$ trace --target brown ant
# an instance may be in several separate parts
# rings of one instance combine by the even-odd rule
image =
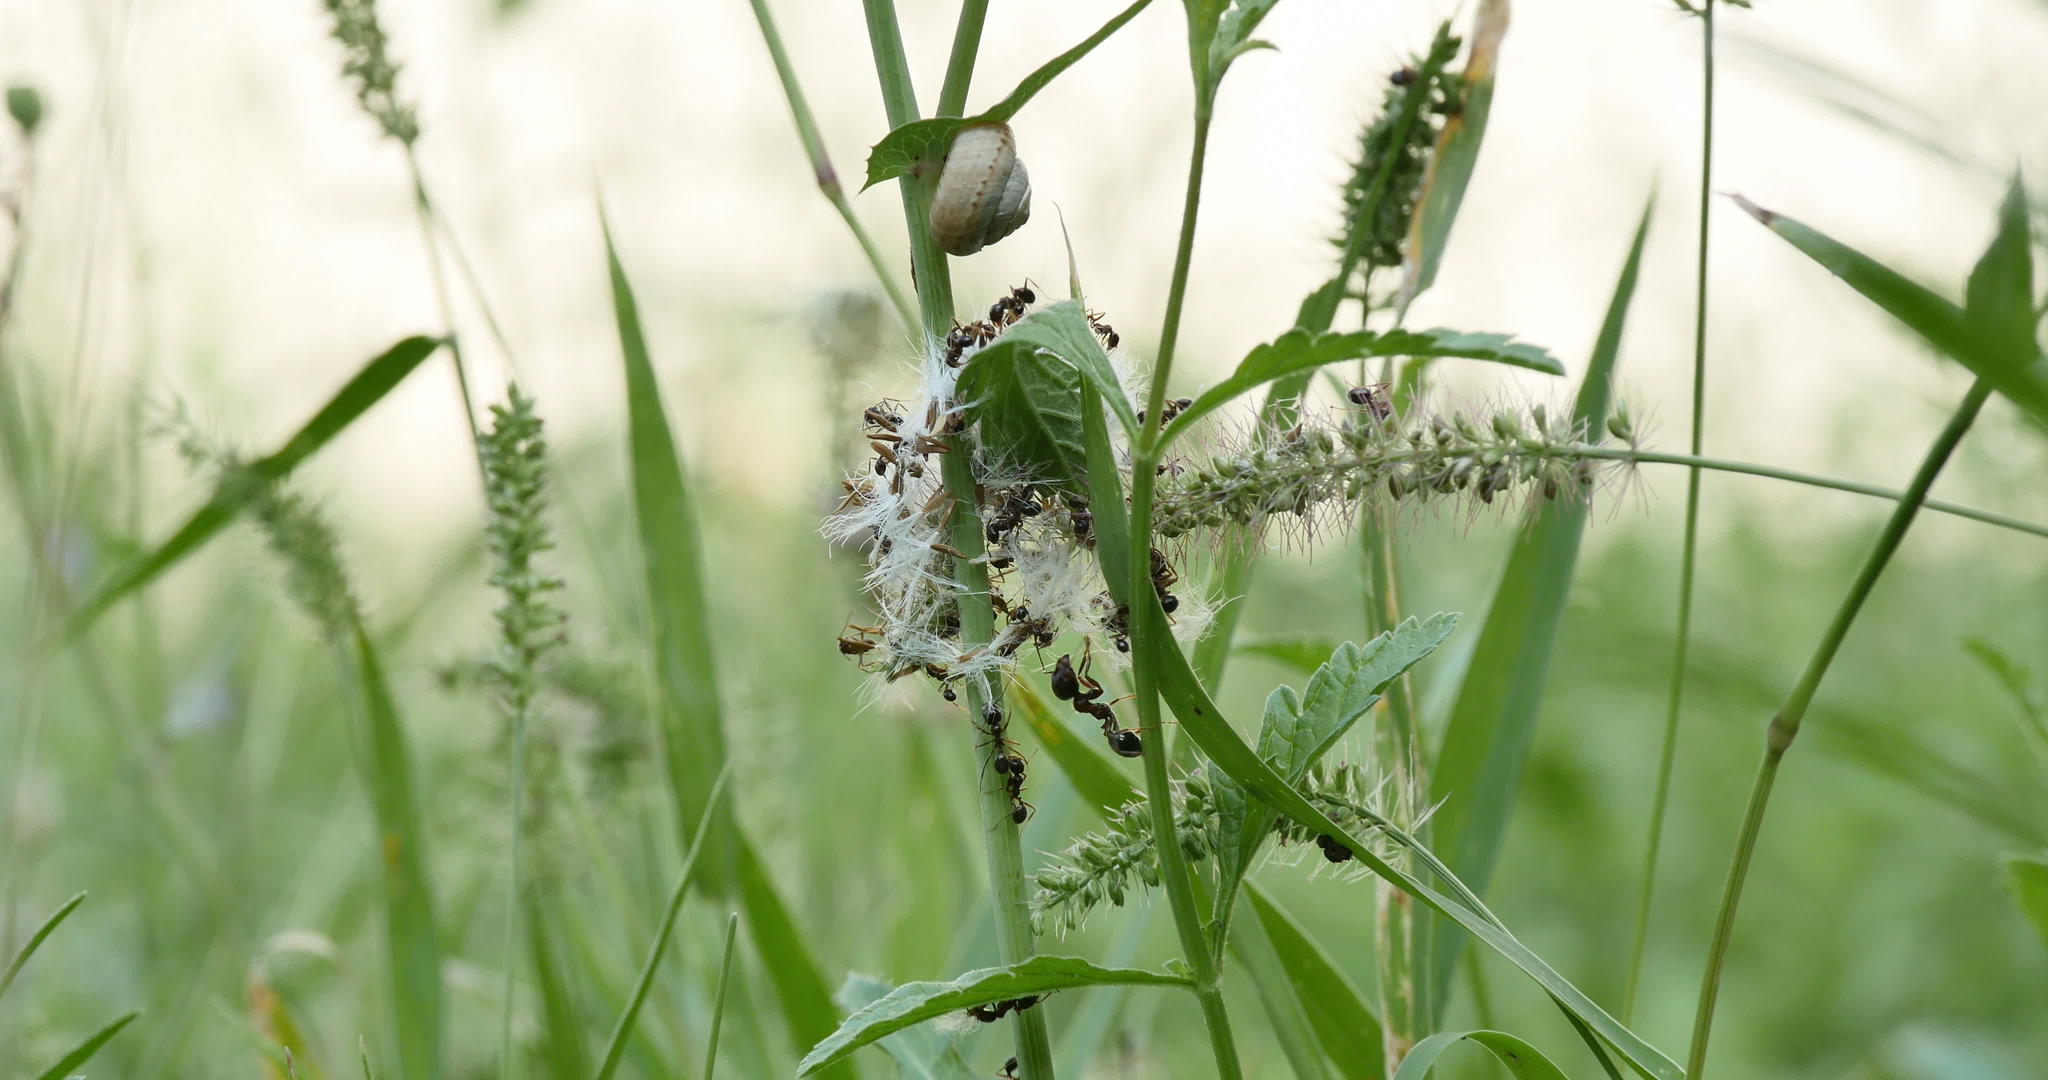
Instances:
[[[1352,403],[1362,406],[1375,421],[1384,421],[1392,415],[1392,405],[1384,395],[1389,386],[1385,382],[1370,385],[1354,387],[1348,391],[1347,397]]]
[[[870,635],[883,633],[882,627],[871,627],[849,623],[846,628],[853,635],[842,634],[837,640],[837,648],[842,655],[854,658],[863,669],[867,670],[868,661],[861,658],[878,647],[880,643],[870,640]]]

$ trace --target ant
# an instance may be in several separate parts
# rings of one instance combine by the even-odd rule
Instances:
[[[853,632],[853,636],[842,634],[837,641],[838,650],[842,655],[855,658],[857,663],[866,671],[868,662],[861,658],[879,646],[878,642],[869,639],[869,635],[883,633],[882,628],[863,626],[849,622],[846,629]]]
[[[949,367],[959,367],[963,362],[963,353],[970,347],[986,345],[999,334],[999,326],[991,322],[975,322],[964,326],[956,325],[949,333],[946,340],[947,351],[945,359]]]
[[[1132,648],[1128,634],[1130,611],[1128,604],[1119,604],[1105,624],[1105,628],[1112,636],[1113,643],[1119,652],[1129,653]]]
[[[1420,75],[1413,66],[1405,66],[1389,74],[1389,82],[1395,87],[1406,87],[1413,84]]]
[[[904,418],[901,414],[889,408],[890,402],[885,401],[864,409],[863,420],[865,426],[876,431],[896,432]]]
[[[1335,840],[1327,834],[1320,834],[1315,837],[1315,842],[1327,860],[1332,863],[1341,863],[1354,858],[1354,853],[1350,848]]]
[[[1012,1012],[1021,1012],[1038,1004],[1045,995],[1029,995],[1019,998],[1000,1000],[992,1003],[970,1006],[966,1010],[972,1018],[983,1023],[991,1023]]]
[[[1001,495],[997,510],[987,518],[985,528],[986,541],[991,545],[1001,543],[1004,536],[1022,524],[1024,519],[1038,515],[1042,509],[1039,503],[1027,494],[1019,494],[1013,491]]]
[[[988,322],[999,327],[1011,325],[1021,317],[1029,304],[1036,302],[1035,294],[1030,287],[1026,284],[1013,289],[1010,294],[1000,299],[989,309]]]
[[[1102,321],[1101,313],[1087,312],[1086,317],[1091,329],[1103,339],[1106,349],[1114,350],[1118,347],[1120,339],[1113,327]]]
[[[1178,599],[1167,590],[1178,581],[1177,573],[1160,550],[1156,546],[1150,550],[1150,578],[1164,613],[1171,614],[1176,611],[1179,605]]]
[[[1163,405],[1161,411],[1161,427],[1172,422],[1180,413],[1193,406],[1193,398],[1181,397],[1167,401]],[[1139,410],[1135,417],[1138,423],[1142,425],[1146,418],[1146,410]]]
[[[1389,388],[1387,383],[1379,383],[1351,388],[1346,397],[1353,403],[1364,407],[1365,411],[1376,421],[1384,421],[1392,415],[1392,405],[1383,393]]]
[[[1019,1064],[1017,1057],[1011,1056],[1006,1062],[1000,1071],[996,1074],[997,1080],[1018,1080],[1017,1071]]]
[[[1092,513],[1087,503],[1078,501],[1069,501],[1069,519],[1072,533],[1077,540],[1085,544],[1092,544]]]
[[[1091,657],[1085,653],[1079,668],[1073,666],[1071,654],[1063,654],[1056,662],[1051,677],[1051,687],[1056,698],[1070,702],[1075,711],[1096,718],[1102,724],[1102,733],[1113,752],[1127,758],[1140,757],[1143,752],[1143,742],[1138,732],[1120,727],[1111,706],[1100,701],[1105,692],[1101,685],[1086,674]]]

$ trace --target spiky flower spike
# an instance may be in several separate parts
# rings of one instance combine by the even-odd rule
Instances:
[[[1358,154],[1342,190],[1344,230],[1332,239],[1337,249],[1356,256],[1368,276],[1374,268],[1399,266],[1419,191],[1427,171],[1427,162],[1456,95],[1458,76],[1445,70],[1461,44],[1447,22],[1441,25],[1426,55],[1414,56],[1390,77],[1379,113],[1360,135]]]
[[[540,686],[540,673],[547,657],[563,640],[564,616],[549,603],[548,594],[562,589],[562,581],[539,572],[535,558],[553,547],[545,519],[547,455],[542,422],[534,410],[534,401],[512,385],[506,403],[492,406],[493,426],[480,444],[489,517],[485,540],[495,563],[489,582],[505,596],[495,613],[500,633],[500,650],[491,667],[506,716],[527,716]]]
[[[375,0],[323,0],[333,22],[332,36],[344,49],[343,77],[356,83],[357,96],[362,109],[376,121],[385,134],[410,147],[419,134],[416,109],[398,96],[396,81],[400,69],[389,57],[388,40],[377,15]]]

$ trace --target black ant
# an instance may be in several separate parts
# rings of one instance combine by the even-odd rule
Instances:
[[[1385,382],[1365,386],[1353,387],[1348,391],[1347,396],[1352,403],[1362,406],[1374,420],[1383,421],[1389,418],[1392,412],[1392,405],[1383,393],[1389,388]]]
[[[879,431],[896,432],[903,419],[902,415],[888,408],[889,403],[885,401],[869,407],[863,413],[864,426]]]
[[[1019,1064],[1017,1057],[1011,1056],[1006,1062],[1000,1071],[996,1074],[997,1080],[1018,1080],[1017,1071]]]
[[[1100,313],[1088,312],[1086,317],[1091,329],[1103,339],[1106,349],[1113,350],[1118,347],[1120,339],[1113,327],[1103,321]]]
[[[1111,634],[1113,643],[1119,652],[1129,653],[1132,648],[1128,634],[1130,611],[1128,604],[1119,604],[1105,624],[1105,629]]]
[[[1012,1012],[1021,1012],[1035,1006],[1042,1000],[1044,995],[1028,995],[1020,998],[1000,1000],[992,1003],[970,1006],[966,1010],[972,1018],[983,1023],[991,1023]]]
[[[1111,706],[1100,701],[1105,692],[1099,683],[1085,674],[1091,658],[1086,653],[1078,669],[1074,666],[1070,654],[1063,654],[1056,662],[1051,677],[1051,685],[1056,698],[1070,702],[1075,711],[1100,720],[1102,733],[1113,752],[1127,758],[1142,756],[1144,743],[1138,732],[1120,727]]]
[[[985,534],[987,542],[992,545],[1001,543],[1004,536],[1021,525],[1025,519],[1038,515],[1042,509],[1039,503],[1028,495],[1012,491],[1004,494],[1000,497],[996,511],[986,519]]]
[[[1320,834],[1314,839],[1327,861],[1334,863],[1341,863],[1354,858],[1354,853],[1350,848],[1335,840],[1327,834]]]
[[[1193,406],[1193,398],[1181,397],[1167,401],[1162,405],[1161,414],[1161,427],[1172,422],[1180,413]],[[1139,410],[1136,414],[1136,421],[1142,425],[1145,421],[1147,414],[1145,410]]]
[[[990,322],[975,322],[964,326],[956,325],[946,338],[947,351],[945,359],[950,367],[961,367],[965,350],[971,347],[986,345],[996,337],[1000,331],[997,324]]]
[[[1150,550],[1150,578],[1164,613],[1171,614],[1176,611],[1179,605],[1178,599],[1167,590],[1178,581],[1177,573],[1160,550],[1155,547]]]
[[[1085,544],[1092,543],[1092,513],[1087,503],[1072,500],[1069,505],[1069,519],[1072,533],[1077,540]]]
[[[1000,299],[989,309],[988,322],[996,326],[1009,326],[1022,316],[1028,305],[1036,301],[1035,293],[1027,285],[1013,288],[1010,294]]]
[[[1420,75],[1413,66],[1405,66],[1389,74],[1389,82],[1395,87],[1405,87],[1413,84]]]

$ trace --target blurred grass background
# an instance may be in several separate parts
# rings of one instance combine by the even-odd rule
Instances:
[[[50,104],[25,230],[30,247],[4,355],[32,455],[6,491],[0,577],[0,953],[75,890],[93,893],[0,1009],[0,1071],[46,1062],[120,1009],[148,1011],[94,1066],[118,1076],[241,1075],[260,1068],[258,1031],[276,1000],[307,1037],[299,1076],[351,1072],[358,1032],[384,1042],[368,807],[350,774],[343,687],[256,535],[242,526],[103,623],[85,653],[39,656],[44,563],[80,589],[204,498],[154,427],[181,401],[204,434],[249,449],[272,446],[369,354],[437,323],[399,159],[348,100],[317,6],[94,3],[0,8],[0,75],[41,85]],[[595,1045],[618,1008],[679,860],[647,712],[646,619],[629,529],[622,416],[592,192],[602,182],[698,488],[735,775],[747,819],[827,972],[944,978],[991,955],[964,731],[930,694],[904,692],[859,709],[860,676],[828,644],[856,607],[850,554],[829,558],[813,530],[850,455],[849,413],[901,381],[897,330],[863,323],[866,269],[811,185],[744,4],[386,4],[408,90],[422,101],[426,168],[502,311],[557,447],[571,647],[543,738],[565,758],[531,856]],[[2048,645],[2039,542],[1928,516],[1858,624],[1787,772],[1736,938],[1715,1055],[1731,1076],[2033,1078],[2048,1059],[2048,958],[2002,891],[1998,856],[2045,843],[2043,772],[2003,690],[1962,648],[1974,636],[2037,668]],[[1660,178],[1664,193],[1622,363],[1626,398],[1676,425],[1687,367],[1697,60],[1691,23],[1648,0],[1518,10],[1481,167],[1440,281],[1412,321],[1511,330],[1581,364],[1641,195]],[[2048,15],[2038,3],[1842,2],[1728,13],[1717,163],[1720,181],[1942,284],[1959,280],[1987,230],[1999,172],[2016,160],[2043,175],[2036,100]],[[332,508],[415,741],[445,933],[453,1074],[481,1075],[495,1039],[505,824],[498,724],[483,698],[441,684],[491,640],[473,467],[438,360],[310,464],[298,485]],[[1596,514],[1492,904],[1529,944],[1601,1001],[1619,997],[1670,646],[1681,475],[1649,470]],[[1709,477],[1691,686],[1639,1031],[1670,1052],[1683,1042],[1711,911],[1763,726],[1885,511],[1870,501]],[[1224,96],[1187,330],[1190,388],[1282,328],[1324,267],[1341,162],[1385,75],[1452,5],[1290,1],[1266,26],[1283,53],[1241,64]],[[1895,484],[1967,380],[1737,214],[1717,217],[1710,451]],[[1017,125],[1042,216],[957,275],[963,304],[1064,267],[1053,203],[1066,214],[1091,292],[1142,356],[1161,301],[1186,138],[1179,16],[1163,5],[1055,85]],[[782,4],[784,29],[842,176],[884,127],[854,8]],[[1056,1037],[1103,1025],[1096,1075],[1169,1077],[1202,1067],[1193,1009],[1177,997],[1068,994],[1047,1002]],[[1277,556],[1250,602],[1246,635],[1360,636],[1360,583],[1347,538]],[[701,1051],[725,913],[693,901],[626,1069],[657,1076]],[[1500,519],[1414,521],[1410,610],[1484,610],[1511,527]],[[2045,519],[2042,440],[1996,403],[1941,484],[1947,496]],[[1307,865],[1261,875],[1361,986],[1371,984],[1369,889],[1310,877]],[[1079,1],[995,6],[980,85],[1002,88],[1099,19]],[[787,1075],[790,1062],[761,969],[743,952],[725,1038],[732,1076]],[[1173,951],[1166,920],[1107,910],[1058,951],[1151,963]],[[1488,966],[1495,1023],[1561,1050],[1571,1037],[1532,986]],[[1055,848],[1092,821],[1049,769],[1035,771],[1026,852]],[[951,8],[906,2],[903,17],[931,94]],[[1222,703],[1242,718],[1287,671],[1248,656],[1235,661]],[[1242,979],[1240,1037],[1253,1076],[1285,1068]],[[893,197],[858,202],[878,237],[900,237]],[[488,386],[504,372],[470,311],[462,316]],[[1506,392],[1563,400],[1532,378]]]

